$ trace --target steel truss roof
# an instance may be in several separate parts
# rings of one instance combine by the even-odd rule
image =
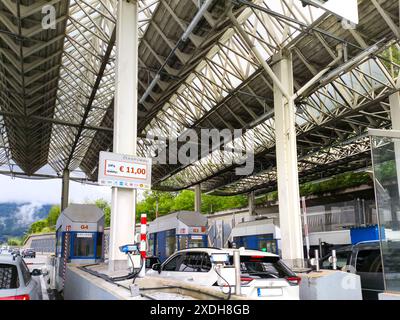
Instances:
[[[313,7],[303,7],[301,0],[214,1],[187,41],[180,44],[172,57],[165,62],[196,13],[201,0],[139,0],[139,100],[161,67],[160,78],[143,103],[139,105],[138,155],[154,156],[160,146],[146,135],[178,138],[189,129],[244,129],[244,133],[227,147],[254,151],[255,169],[250,176],[237,176],[234,171],[237,165],[226,163],[226,159],[238,159],[242,155],[225,150],[211,150],[189,165],[155,164],[153,170],[153,187],[163,190],[180,190],[201,182],[203,191],[225,194],[244,193],[253,190],[270,190],[276,186],[276,173],[272,81],[231,23],[226,13],[231,7],[239,23],[268,63],[274,65],[272,57],[283,50],[289,50],[293,57],[295,90],[299,89],[335,60],[332,69],[343,68],[340,73],[328,80],[316,83],[296,99],[297,115],[296,123],[300,180],[306,181],[362,167],[369,164],[369,141],[363,135],[368,127],[390,127],[388,96],[399,89],[399,67],[385,53],[399,41],[399,2],[389,0],[359,1],[360,23],[355,30],[343,28],[338,18]],[[30,176],[48,162],[55,171],[82,169],[90,180],[96,180],[99,151],[112,149],[116,0],[97,0],[67,1],[1,0],[0,8],[0,165],[17,165]],[[41,7],[47,3],[55,6],[57,17],[56,29],[43,30]],[[379,48],[356,63],[349,62],[376,43]],[[169,148],[171,144],[164,143],[161,147]]]

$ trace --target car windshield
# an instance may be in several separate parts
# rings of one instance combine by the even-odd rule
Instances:
[[[7,264],[0,264],[0,289],[15,289],[19,287],[18,273],[17,268],[15,265]]]
[[[257,256],[246,256],[240,255],[241,271],[241,275],[244,276],[248,275],[254,278],[281,278],[294,277],[295,275],[280,259],[279,257]],[[233,265],[233,258],[234,257],[230,256],[230,264]]]

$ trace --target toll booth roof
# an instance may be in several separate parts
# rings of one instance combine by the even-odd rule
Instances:
[[[266,234],[270,233],[276,235],[278,227],[273,224],[273,219],[260,219],[258,220],[249,221],[238,223],[232,230],[232,235],[233,237],[237,236],[241,236],[261,234]]]
[[[70,204],[67,208],[62,211],[61,215],[63,215],[73,222],[78,222],[97,223],[104,216],[104,212],[95,205],[87,204]]]
[[[170,214],[159,217],[151,222],[150,221],[149,228],[150,233],[157,232],[170,229],[176,228],[179,221],[189,227],[198,227],[207,226],[207,221],[208,221],[207,217],[198,212],[192,211],[178,211]]]

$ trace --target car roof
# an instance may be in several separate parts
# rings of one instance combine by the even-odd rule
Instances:
[[[0,254],[0,264],[6,263],[9,264],[17,265],[20,258],[18,257],[16,257],[10,254]]]
[[[220,253],[228,253],[229,255],[233,255],[234,250],[238,250],[237,249],[229,248],[220,248],[222,249],[216,248],[191,248],[187,249],[184,249],[176,252],[200,252],[198,251],[209,253],[207,254]],[[256,250],[250,249],[246,249],[242,247],[240,249],[239,247],[240,255],[243,256],[251,256],[258,255],[256,256],[276,257],[280,257],[277,255],[272,253]]]

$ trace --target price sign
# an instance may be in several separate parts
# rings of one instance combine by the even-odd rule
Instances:
[[[116,187],[136,189],[151,189],[151,159],[147,158],[143,158],[101,151],[100,154],[99,164],[98,183],[101,185],[106,185]]]
[[[105,160],[105,175],[109,176],[120,177],[135,179],[140,179],[145,180],[147,176],[147,165],[139,164],[135,164],[127,162],[118,161],[110,160]]]

